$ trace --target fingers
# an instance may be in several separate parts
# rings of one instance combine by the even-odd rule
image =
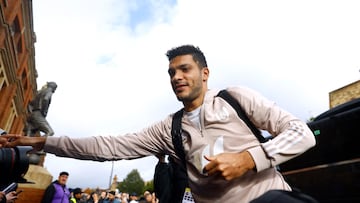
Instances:
[[[10,201],[8,200],[13,200],[17,199],[17,196],[15,191],[13,191],[9,193],[6,195],[7,200]]]
[[[10,192],[12,196],[17,196],[17,192],[16,191],[12,191]]]
[[[204,158],[209,161],[212,161],[214,159],[212,157],[205,155],[204,154]]]
[[[18,138],[22,137],[21,135],[17,134],[8,134],[0,136],[0,147],[6,147],[8,148],[13,147],[14,142],[13,144],[12,142],[17,140]]]
[[[0,137],[0,148],[4,147],[5,143],[8,142],[6,140]]]
[[[1,148],[6,147],[7,147],[9,141],[8,140],[8,139],[3,136],[1,136],[0,139],[0,146]]]
[[[39,151],[42,150],[44,145],[46,141],[46,137],[45,136],[39,137],[32,137],[24,136],[16,134],[12,135],[6,135],[0,136],[0,147],[5,147],[10,148],[18,146],[32,146],[34,149]]]
[[[208,175],[208,171],[213,167],[212,165],[214,164],[211,165],[212,162],[210,161],[214,160],[210,157],[206,155],[204,155],[204,158],[208,161],[210,162],[206,165],[205,166],[203,169],[203,174],[204,174]]]
[[[216,156],[209,156],[205,155],[204,158],[210,162],[203,168],[203,173],[207,175],[211,176],[219,172],[221,170],[218,168],[220,164],[219,163],[216,159]]]
[[[250,154],[246,151],[238,153],[223,153],[213,156],[204,156],[205,159],[209,161],[209,162],[203,169],[203,173],[209,175],[209,176],[218,175],[222,176],[224,179],[229,180],[242,176],[245,173],[253,168],[254,168],[255,164],[252,159]]]
[[[1,147],[10,148],[14,147],[15,146],[17,145],[14,145],[14,139],[12,138],[8,138],[10,139],[3,139],[1,142]]]

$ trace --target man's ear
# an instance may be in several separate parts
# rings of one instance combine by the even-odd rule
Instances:
[[[205,68],[202,68],[202,74],[203,80],[204,82],[208,80],[209,74],[209,69],[207,67],[203,67]]]

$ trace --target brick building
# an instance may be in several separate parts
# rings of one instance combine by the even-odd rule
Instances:
[[[22,133],[27,115],[27,106],[28,104],[36,93],[37,89],[36,79],[37,75],[35,67],[35,51],[34,44],[36,40],[33,25],[32,0],[2,0],[0,3],[1,10],[0,25],[0,127],[9,133]]]
[[[360,98],[360,80],[359,80],[345,86],[335,90],[329,93],[329,102],[330,108],[332,108],[340,104],[341,104],[345,103],[354,99]]]
[[[32,0],[1,0],[0,3],[0,92],[0,128],[9,133],[16,134],[22,134],[28,115],[27,107],[29,103],[37,93],[37,82],[36,84],[37,73],[35,65],[35,49],[34,44],[36,40],[33,23],[33,17]],[[40,202],[44,189],[52,180],[52,176],[42,166],[30,164],[25,177],[29,181],[36,183],[34,184],[19,184],[19,189],[23,190],[16,203],[31,202],[35,203]],[[0,167],[0,175],[8,175],[7,171],[1,171]],[[8,158],[1,156],[1,165],[3,160]],[[19,168],[16,160],[14,167]],[[3,162],[7,167],[7,161]]]

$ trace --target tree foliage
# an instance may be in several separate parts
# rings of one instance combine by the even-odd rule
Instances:
[[[152,180],[147,182],[146,181],[144,188],[144,192],[147,191],[154,191],[154,183],[153,182],[155,181]]]
[[[130,193],[135,192],[138,194],[142,194],[144,190],[144,180],[141,178],[139,173],[137,169],[133,169],[127,176],[123,181],[118,187],[118,188],[121,192],[125,192]]]

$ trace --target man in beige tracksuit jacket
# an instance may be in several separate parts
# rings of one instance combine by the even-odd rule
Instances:
[[[269,190],[274,189],[292,190],[275,167],[275,166],[299,155],[316,144],[312,133],[305,123],[254,91],[244,87],[232,87],[226,89],[240,104],[252,122],[260,129],[266,130],[275,138],[265,143],[261,144],[231,106],[221,98],[217,96],[218,90],[208,90],[207,83],[209,72],[204,55],[198,48],[191,45],[184,45],[166,52],[170,62],[168,70],[174,92],[179,100],[184,104],[184,114],[182,119],[183,139],[190,188],[196,203],[233,202],[248,202]],[[175,152],[171,136],[172,114],[163,120],[152,125],[139,132],[116,136],[100,136],[84,138],[54,137],[38,137],[33,138],[17,136],[16,140],[12,142],[7,142],[2,139],[0,145],[8,147],[19,145],[31,145],[37,149],[60,156],[86,160],[103,161],[111,160],[132,159],[161,154],[167,154],[180,161]]]

